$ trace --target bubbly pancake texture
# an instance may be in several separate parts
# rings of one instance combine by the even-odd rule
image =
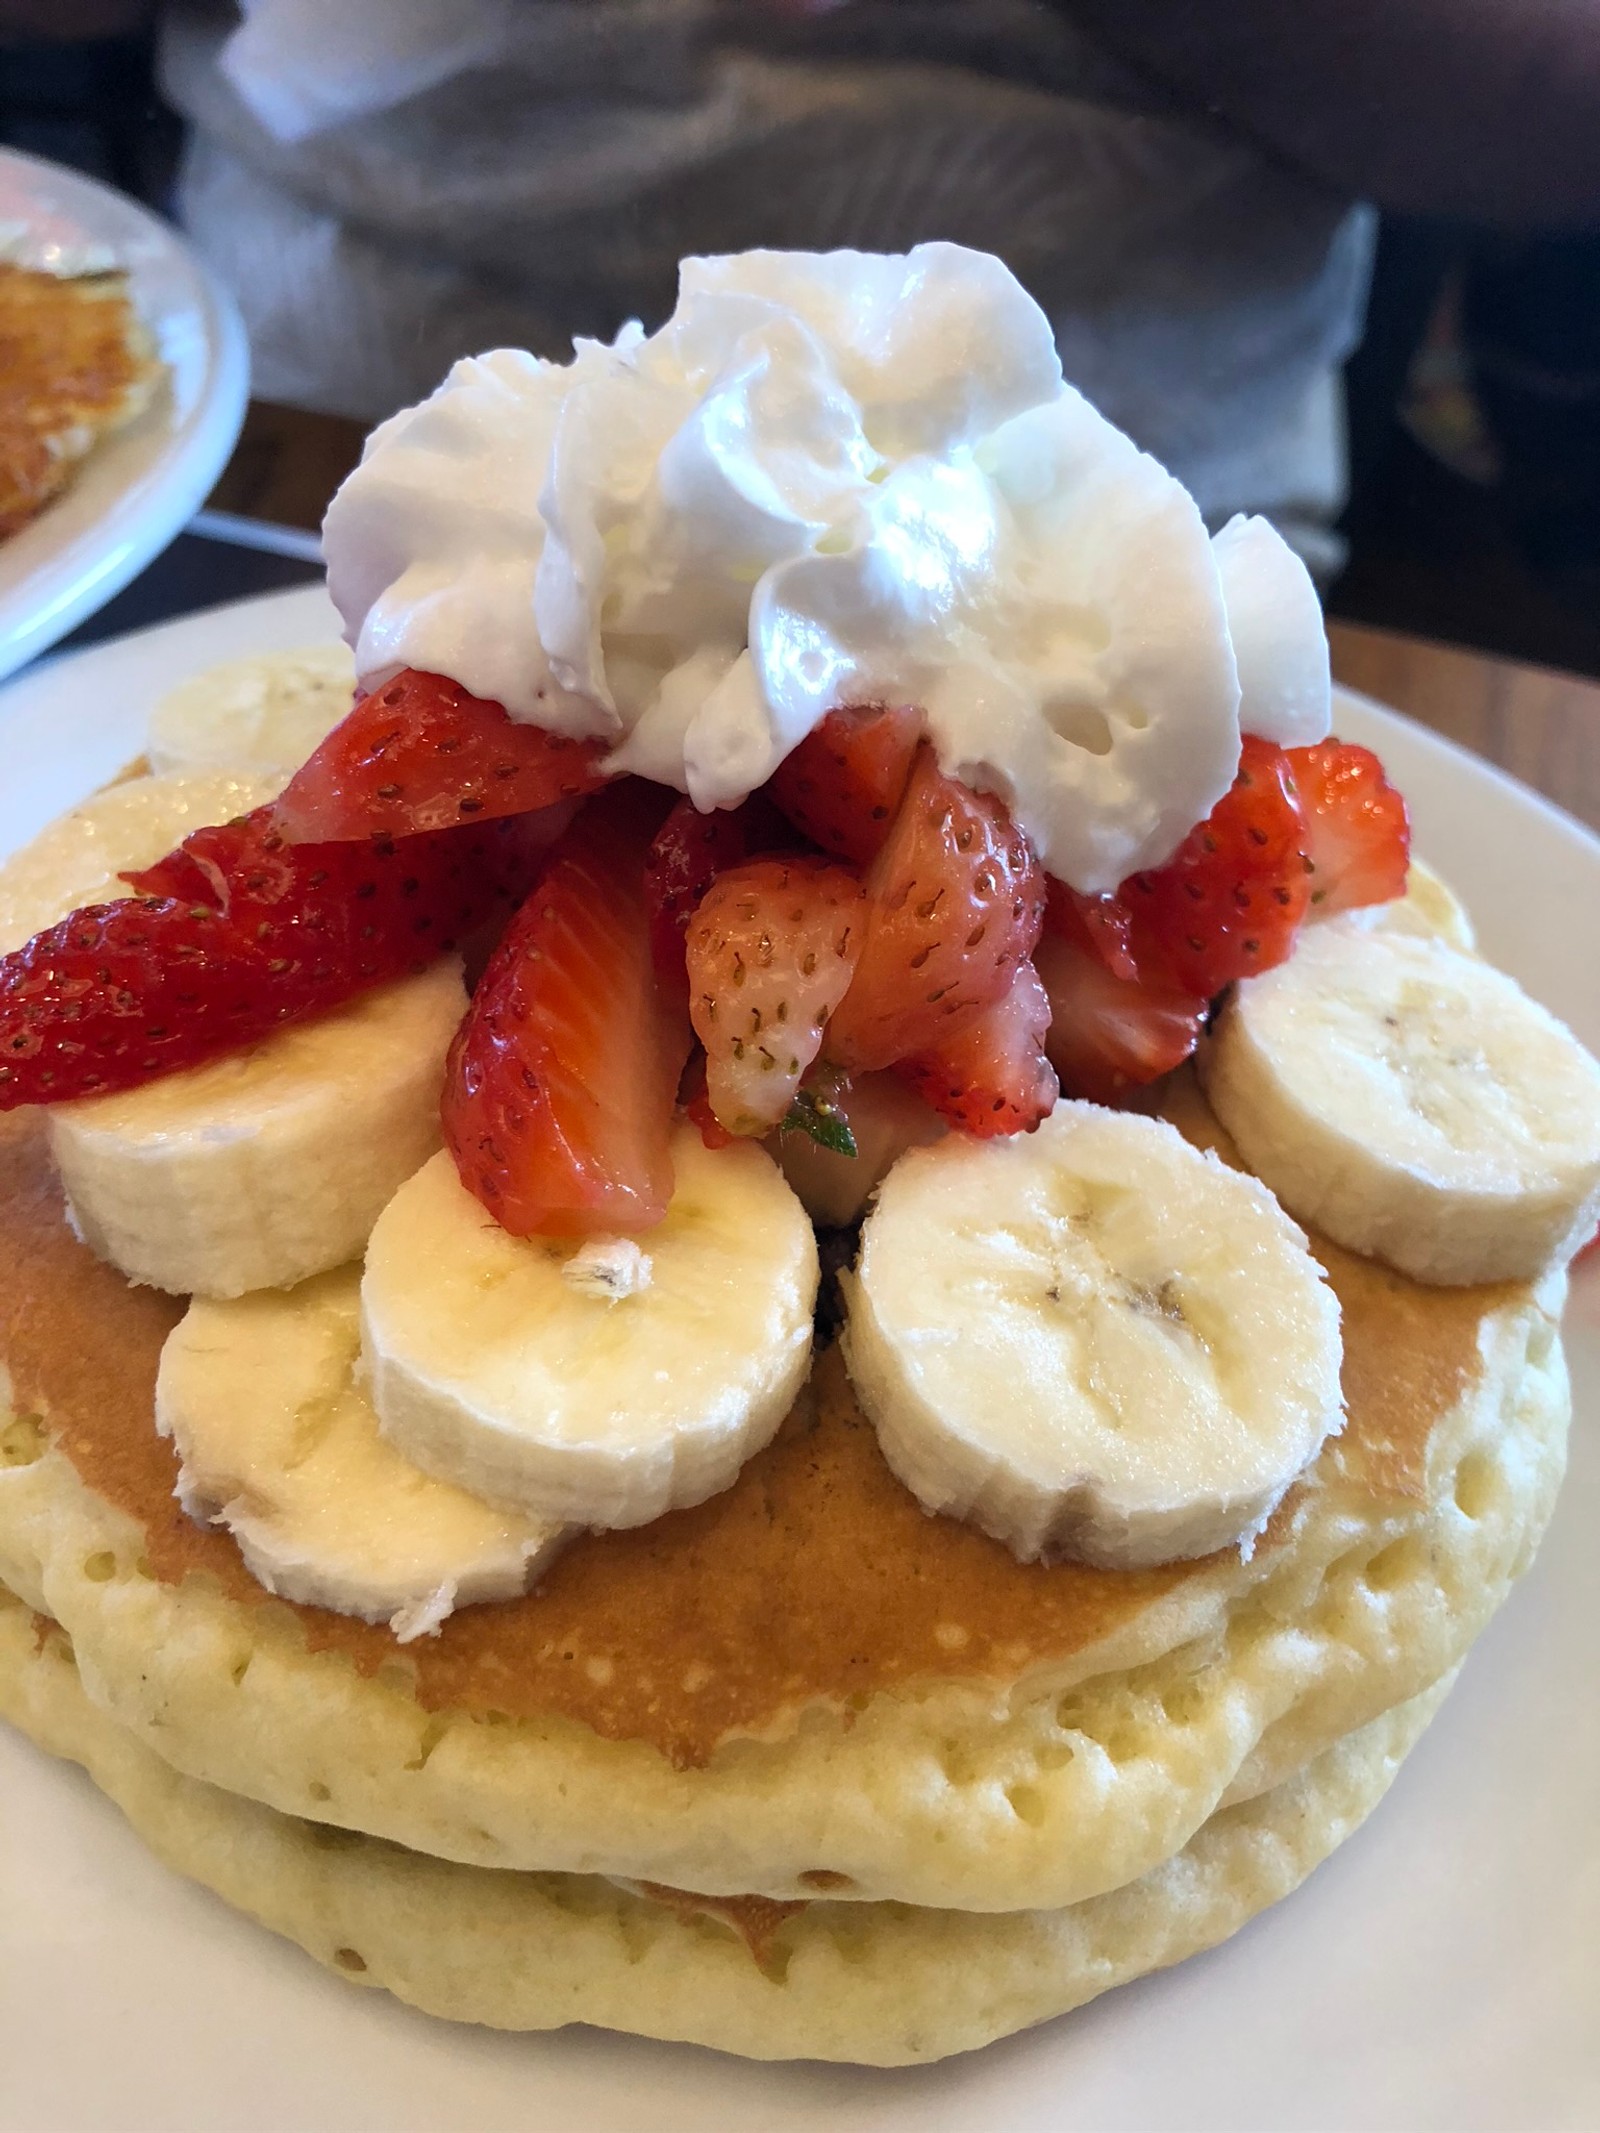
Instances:
[[[18,1406],[47,1418],[0,1480],[0,1574],[71,1631],[90,1695],[183,1770],[274,1805],[476,1864],[605,1872],[715,1894],[876,1898],[989,1910],[1073,1903],[1140,1875],[1181,1847],[1225,1795],[1241,1798],[1454,1667],[1538,1542],[1559,1480],[1568,1402],[1550,1292],[1422,1290],[1383,1269],[1319,1247],[1345,1312],[1348,1423],[1245,1565],[1234,1554],[1139,1574],[1021,1565],[980,1533],[923,1514],[891,1478],[832,1358],[779,1438],[721,1498],[645,1529],[580,1540],[528,1599],[466,1611],[402,1656],[381,1630],[267,1600],[224,1535],[190,1526],[171,1499],[173,1460],[148,1423],[156,1357],[175,1308],[92,1262],[67,1233],[32,1129],[15,1121],[0,1133],[0,1343]],[[1216,1133],[1191,1086],[1173,1097],[1191,1133]]]
[[[1215,1813],[1174,1858],[1127,1886],[1068,1908],[993,1914],[816,1900],[769,1922],[753,1953],[718,1915],[620,1887],[598,1876],[495,1872],[449,1863],[281,1814],[178,1774],[83,1693],[67,1639],[50,1623],[0,1592],[0,1711],[50,1752],[81,1763],[158,1855],[356,1983],[379,1986],[436,2015],[509,2029],[546,2030],[581,2021],[766,2059],[805,2057],[885,2066],[924,2062],[979,2046],[1079,2005],[1110,1987],[1209,1947],[1290,1891],[1374,1808],[1449,1685],[1445,1683],[1368,1724],[1259,1799]]]

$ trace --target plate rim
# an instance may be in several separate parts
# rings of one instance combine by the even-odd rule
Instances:
[[[163,435],[151,458],[112,493],[95,519],[55,542],[35,542],[45,550],[17,583],[0,587],[0,680],[28,664],[110,599],[165,548],[202,503],[236,444],[249,399],[250,357],[246,328],[230,293],[178,228],[141,201],[66,165],[9,146],[0,148],[0,170],[13,169],[62,195],[76,214],[82,208],[86,235],[93,237],[92,219],[108,202],[117,222],[140,233],[156,260],[177,271],[187,286],[187,311],[200,329],[205,353],[203,380],[187,412],[173,409],[168,375],[160,379],[152,406],[129,425],[129,433],[159,411]],[[53,503],[71,498],[72,487],[12,537],[6,548],[49,529]],[[91,453],[88,463],[116,448],[120,433],[113,433]],[[137,297],[140,262],[134,261],[129,276]]]

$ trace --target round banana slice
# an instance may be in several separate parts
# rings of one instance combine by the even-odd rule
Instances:
[[[1440,940],[1466,954],[1476,952],[1476,935],[1469,914],[1448,884],[1426,863],[1413,856],[1410,863],[1403,895],[1388,903],[1364,907],[1347,915],[1352,924],[1381,932],[1395,932]]]
[[[285,1287],[359,1256],[374,1222],[393,1194],[440,1143],[439,1104],[446,1052],[467,1005],[458,961],[446,958],[426,972],[358,998],[326,1017],[281,1030],[255,1048],[125,1091],[49,1107],[48,1134],[74,1226],[88,1247],[136,1281],[182,1294],[229,1298],[258,1288]]]
[[[1503,974],[1442,942],[1335,920],[1305,930],[1287,964],[1240,985],[1216,1025],[1200,1066],[1211,1104],[1247,1162],[1297,1217],[1352,1250],[1382,1259],[1420,1281],[1446,1285],[1534,1277],[1579,1246],[1600,1216],[1600,1067],[1565,1027]]]
[[[157,770],[189,770],[217,764],[250,765],[279,774],[280,784],[301,767],[329,731],[351,709],[355,687],[354,657],[345,645],[334,642],[222,663],[191,678],[159,700],[151,716],[147,744],[150,761]]]
[[[382,1440],[371,1405],[359,1386],[359,1267],[332,1272],[289,1292],[258,1293],[231,1302],[195,1301],[163,1347],[156,1389],[156,1426],[176,1443],[181,1462],[177,1494],[191,1517],[229,1527],[251,1572],[268,1590],[294,1601],[389,1624],[402,1642],[433,1632],[455,1607],[520,1595],[561,1546],[567,1533],[555,1523],[514,1518],[418,1471]]]
[[[865,1224],[844,1337],[847,1365],[891,1467],[926,1509],[970,1519],[1026,1560],[1072,1556],[1113,1568],[1137,1568],[1252,1542],[1287,1489],[1342,1418],[1339,1306],[1299,1231],[1260,1184],[1194,1149],[1166,1122],[1068,1100],[1032,1134],[982,1144],[958,1135],[908,1155],[891,1171]]]
[[[183,775],[136,777],[108,787],[55,820],[0,866],[0,953],[9,953],[80,906],[120,899],[132,893],[118,871],[152,865],[197,828],[229,819],[273,799],[284,781],[276,775],[252,769],[228,768]]]
[[[818,1266],[814,1234],[801,1206],[766,1152],[749,1142],[710,1152],[688,1127],[674,1136],[675,1192],[665,1217],[606,1277],[605,1255],[590,1244],[509,1236],[462,1186],[447,1152],[436,1156],[394,1197],[371,1235],[362,1287],[363,1343],[383,1434],[421,1468],[525,1513],[595,1527],[637,1526],[730,1486],[743,1462],[772,1437],[808,1373]]]

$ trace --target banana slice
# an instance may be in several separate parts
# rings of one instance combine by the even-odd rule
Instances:
[[[152,864],[198,827],[230,819],[274,798],[284,780],[274,774],[233,767],[189,775],[137,777],[107,788],[55,820],[0,867],[0,953],[9,953],[80,906],[114,900],[132,893],[117,873]]]
[[[1371,930],[1439,939],[1468,955],[1476,951],[1476,936],[1469,914],[1448,884],[1427,864],[1413,856],[1409,866],[1404,895],[1388,903],[1365,907],[1348,915],[1351,922]]]
[[[195,1301],[163,1347],[156,1389],[156,1426],[175,1443],[182,1461],[177,1494],[191,1517],[229,1527],[251,1572],[268,1590],[294,1601],[389,1624],[402,1642],[433,1632],[455,1607],[520,1595],[567,1538],[557,1524],[513,1518],[419,1472],[381,1439],[372,1407],[359,1386],[359,1268],[324,1275],[290,1292],[256,1294],[231,1302]]]
[[[359,1256],[374,1222],[393,1194],[440,1144],[439,1105],[446,1052],[467,1005],[458,961],[445,959],[425,972],[357,999],[329,1016],[280,1031],[257,1047],[130,1090],[49,1108],[48,1136],[76,1230],[91,1249],[136,1281],[178,1293],[227,1298],[258,1288],[285,1287]]]
[[[160,700],[151,715],[147,744],[150,761],[157,770],[189,770],[217,764],[248,765],[279,774],[280,784],[301,767],[325,736],[350,710],[356,688],[353,655],[342,643],[329,643],[223,663],[192,677]]]
[[[398,1193],[373,1229],[362,1286],[363,1346],[384,1436],[423,1469],[527,1514],[598,1527],[635,1526],[718,1493],[775,1431],[800,1391],[808,1369],[818,1269],[814,1232],[767,1153],[748,1142],[709,1152],[691,1128],[674,1136],[676,1188],[665,1219],[643,1240],[647,1268],[617,1285],[595,1282],[593,1246],[506,1234],[461,1184],[447,1152],[435,1157]]]
[[[1209,1100],[1246,1161],[1298,1218],[1349,1248],[1384,1260],[1420,1281],[1446,1285],[1534,1277],[1578,1248],[1600,1215],[1600,1068],[1567,1029],[1505,975],[1444,943],[1335,919],[1304,931],[1289,962],[1238,987],[1199,1063]]]
[[[889,1464],[926,1509],[971,1519],[1025,1561],[1066,1555],[1129,1570],[1252,1542],[1291,1483],[1342,1420],[1339,1307],[1301,1233],[1261,1185],[1193,1149],[1166,1122],[1067,1100],[1031,1135],[979,1144],[959,1134],[903,1158],[880,1187],[848,1294],[845,1359]]]

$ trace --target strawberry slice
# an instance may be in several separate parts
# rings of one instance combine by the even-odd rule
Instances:
[[[865,937],[854,979],[830,1026],[827,1053],[835,1063],[851,1070],[877,1069],[938,1048],[958,1019],[1003,997],[1039,936],[1044,907],[1044,875],[1002,803],[942,774],[931,745],[920,746],[899,812],[864,881],[868,896]]]
[[[607,745],[597,740],[578,741],[514,721],[499,703],[476,698],[444,676],[407,670],[359,701],[299,770],[275,805],[275,825],[290,842],[311,843],[414,834],[534,810],[593,791],[605,780],[599,766]]]
[[[450,1053],[442,1109],[444,1134],[463,1182],[502,1226],[517,1235],[637,1234],[663,1218],[673,1189],[670,1124],[690,1040],[681,1016],[664,1005],[655,978],[643,884],[644,858],[661,817],[650,791],[630,781],[586,808],[561,843],[491,959]]]
[[[1102,959],[1049,930],[1035,949],[1034,961],[1049,999],[1051,1016],[1046,1049],[1066,1095],[1106,1103],[1123,1101],[1133,1087],[1150,1083],[1182,1063],[1196,1048],[1209,1004],[1206,997],[1188,992],[1155,966],[1131,979],[1118,976]]]
[[[829,1018],[850,985],[861,949],[866,898],[854,874],[819,857],[753,860],[718,874],[691,921],[686,942],[690,1016],[706,1051],[707,1092],[712,1110],[725,1129],[736,1134],[763,1134],[785,1117],[804,1073],[819,1051]]]
[[[685,797],[672,807],[650,848],[645,867],[645,893],[650,915],[652,949],[659,975],[679,990],[685,985],[685,937],[691,917],[718,874],[748,858],[795,843],[793,831],[771,803],[758,792],[733,809],[702,813]]]
[[[915,708],[874,706],[835,710],[807,735],[774,772],[767,789],[788,820],[814,843],[835,856],[864,868],[883,846],[906,788],[922,729],[922,715]]]
[[[697,1050],[688,1067],[680,1087],[679,1102],[686,1118],[699,1132],[704,1146],[713,1152],[733,1145],[739,1136],[732,1134],[721,1124],[711,1106],[707,1086],[704,1050]]]
[[[276,827],[271,803],[229,823],[201,828],[154,865],[122,875],[138,894],[206,903],[265,943],[286,927],[350,942],[348,959],[359,958],[362,941],[418,924],[422,933],[443,922],[454,944],[498,910],[502,916],[522,900],[536,875],[542,854],[566,824],[565,806],[412,838],[377,838],[365,849],[343,841],[321,846],[292,844]]]
[[[1135,913],[1121,895],[1113,892],[1094,895],[1079,892],[1051,875],[1046,880],[1045,928],[1085,954],[1093,956],[1119,979],[1132,980],[1138,978],[1140,949],[1149,957],[1153,946],[1147,939],[1136,942]]]
[[[0,1110],[124,1089],[258,1042],[281,1025],[322,1014],[368,987],[414,972],[452,948],[526,889],[539,859],[514,823],[359,846],[288,847],[260,810],[233,823],[195,833],[173,854],[131,879],[142,894],[73,914],[0,962]]]
[[[1387,781],[1380,760],[1364,746],[1332,740],[1287,751],[1304,822],[1303,839],[1310,866],[1310,912],[1317,917],[1395,899],[1404,893],[1410,853],[1410,827],[1404,798]]]
[[[896,1071],[942,1117],[975,1137],[988,1138],[1032,1130],[1053,1108],[1059,1092],[1056,1073],[1044,1051],[1052,1016],[1051,1003],[1032,963],[1024,961],[1016,971],[1010,990],[991,1006],[979,1010],[944,1037],[937,1049],[900,1062]]]
[[[1180,988],[1210,997],[1240,977],[1271,968],[1286,958],[1308,905],[1309,885],[1301,816],[1286,751],[1247,736],[1233,786],[1163,867],[1131,876],[1118,892],[1159,947]]]

